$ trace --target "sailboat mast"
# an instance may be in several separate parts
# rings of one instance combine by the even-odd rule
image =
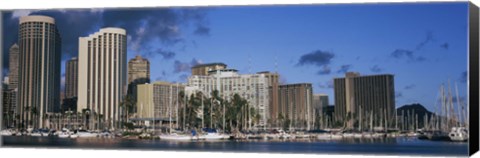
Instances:
[[[179,85],[177,82],[176,87],[176,92],[175,90],[176,94],[175,92],[176,100],[176,107],[175,109],[176,113],[175,111],[176,117],[175,115],[176,128],[180,127],[178,125],[178,118],[179,120],[178,113],[178,109],[179,105],[178,107],[179,101],[178,97],[179,93],[178,94],[179,90],[178,92],[179,88]]]
[[[398,114],[397,109],[395,109],[395,117],[394,115],[395,121],[395,129],[398,130],[398,121],[397,112]]]
[[[169,108],[168,112],[169,110],[169,133],[171,133],[172,125],[172,119],[171,115],[173,114],[171,114],[172,110],[171,108],[172,102],[172,85],[170,85],[170,91],[169,106],[168,106]]]
[[[213,128],[212,122],[213,124],[213,113],[212,115],[213,109],[212,108],[214,104],[213,100],[213,96],[210,96],[210,128]]]
[[[183,123],[182,129],[185,130],[185,124],[186,126],[185,122],[186,116],[185,118],[186,114],[187,102],[186,96],[187,98],[187,95],[184,90],[184,97],[183,95],[184,99],[183,112],[183,120],[181,121],[183,121],[182,125]]]
[[[224,99],[222,103],[223,109],[223,118],[222,131],[225,132],[225,100],[227,99]],[[225,96],[224,98],[226,98]]]
[[[457,102],[457,111],[459,115],[458,120],[459,124],[458,122],[459,126],[464,126],[464,122],[466,121],[464,118],[463,109],[463,105],[461,104],[459,96],[458,91],[457,83],[455,81],[455,87]]]
[[[359,118],[360,122],[359,120],[359,131],[363,130],[362,129],[362,122],[363,124],[362,115],[362,108],[363,107],[359,106],[360,110],[360,113],[359,116],[360,114]]]
[[[454,123],[453,120],[455,120],[455,116],[456,117],[453,111],[453,96],[451,90],[451,85],[449,80],[448,84],[449,88],[448,86],[449,93],[448,91],[449,98],[448,107],[448,112],[449,114],[447,118],[448,120],[447,129],[451,129],[451,127],[452,127]]]

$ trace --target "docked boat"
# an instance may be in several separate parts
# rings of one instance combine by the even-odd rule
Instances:
[[[343,137],[346,138],[353,138],[354,137],[354,133],[343,133]]]
[[[369,132],[365,132],[363,133],[362,134],[363,138],[372,138],[373,136],[373,134]]]
[[[206,134],[202,135],[199,136],[199,139],[210,140],[219,140],[223,139],[228,136],[227,135],[221,134],[220,134],[214,129],[204,129],[204,132],[206,132]]]
[[[388,135],[385,133],[375,133],[371,135],[373,136],[371,137],[376,138],[384,138]]]
[[[337,139],[335,140],[341,139],[345,138],[343,137],[345,136],[339,133],[335,134],[332,133],[331,135],[330,133],[331,139]]]
[[[310,135],[303,133],[297,133],[296,135],[295,133],[295,138],[298,139],[306,139],[310,138]]]
[[[9,130],[2,130],[1,132],[0,130],[0,135],[3,136],[12,136],[13,134],[13,132]]]
[[[469,138],[468,130],[464,127],[453,127],[450,132],[448,136],[449,136],[450,140],[453,141],[463,142],[468,140]]]
[[[98,136],[98,134],[91,132],[90,132],[86,130],[77,130],[75,134],[77,134],[79,138],[93,138]]]
[[[363,136],[363,134],[361,133],[354,133],[353,136],[355,138],[362,138]]]
[[[69,138],[70,138],[74,139],[79,137],[79,135],[77,134],[70,134]]]
[[[46,137],[50,135],[50,134],[49,130],[45,129],[40,129],[39,131],[41,134],[41,136]]]
[[[208,133],[206,134],[198,137],[201,139],[210,140],[217,140],[224,139],[224,136],[220,134],[216,133]]]
[[[69,130],[64,128],[65,129],[60,130],[62,131],[57,131],[55,135],[56,135],[60,138],[70,138],[71,133],[72,134]]]
[[[33,130],[31,134],[30,132],[30,136],[37,137],[41,137],[42,135],[43,134],[39,131],[34,130],[34,132]]]
[[[159,136],[161,140],[168,140],[183,141],[187,141],[194,140],[198,139],[198,137],[186,135],[180,135],[176,133],[172,133],[172,134],[161,135]]]
[[[279,138],[282,139],[289,139],[293,137],[289,134],[282,130],[278,130],[279,134]]]
[[[332,138],[331,134],[327,133],[321,133],[323,134],[318,134],[317,137],[317,139],[322,140],[331,140]]]
[[[428,138],[426,139],[433,140],[450,140],[450,138],[448,134],[449,133],[447,133],[440,131],[432,131],[428,132],[425,132],[424,135]]]
[[[279,139],[280,137],[281,136],[277,133],[278,134],[271,133],[270,134],[266,134],[267,139]]]

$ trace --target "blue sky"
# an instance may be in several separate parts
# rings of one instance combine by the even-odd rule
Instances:
[[[200,63],[221,62],[244,73],[263,71],[279,71],[283,83],[297,83],[302,82],[313,83],[314,93],[325,93],[329,95],[330,103],[333,104],[332,78],[342,77],[346,71],[355,71],[365,75],[389,73],[395,75],[396,107],[413,103],[421,103],[432,111],[441,84],[450,81],[453,85],[455,81],[458,86],[460,99],[465,100],[467,92],[466,84],[467,58],[468,2],[452,3],[379,4],[378,4],[366,4],[265,6],[240,6],[197,8],[170,8],[133,10],[105,9],[83,10],[56,10],[40,11],[20,10],[3,14],[5,39],[4,45],[8,47],[17,39],[16,34],[19,16],[36,14],[53,16],[57,21],[57,25],[64,41],[63,56],[64,61],[72,56],[76,56],[78,37],[90,34],[102,27],[111,26],[126,28],[129,35],[128,55],[131,59],[137,54],[148,57],[151,62],[151,79],[175,82],[186,82],[186,76],[190,75],[190,66]]]

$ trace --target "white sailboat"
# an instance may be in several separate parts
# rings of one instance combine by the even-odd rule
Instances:
[[[163,140],[183,141],[187,141],[199,139],[198,136],[190,135],[192,136],[188,135],[181,134],[175,133],[177,132],[172,133],[172,116],[171,112],[172,112],[171,108],[172,102],[172,86],[170,86],[170,96],[169,113],[169,127],[168,134],[164,134],[159,136],[160,139]],[[178,97],[177,99],[177,108],[178,106]],[[178,111],[177,113],[177,120],[178,118]]]
[[[468,130],[464,127],[453,127],[450,133],[449,134],[449,138],[453,141],[461,141],[459,142],[467,141],[469,139],[469,135]]]
[[[11,136],[14,134],[9,130],[4,130],[0,131],[0,136]]]

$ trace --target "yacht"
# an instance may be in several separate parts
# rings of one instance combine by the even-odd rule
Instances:
[[[361,133],[354,133],[353,136],[354,134],[354,138],[362,138],[363,136],[363,134]]]
[[[56,134],[59,138],[70,138],[71,132],[67,129],[63,128],[65,129],[60,130],[62,131],[57,131]]]
[[[378,133],[375,133],[371,136],[374,138],[384,138],[388,135],[386,133],[382,133],[376,132]]]
[[[340,133],[332,133],[331,135],[330,133],[331,139],[337,139],[335,140],[342,139],[344,138],[344,135]]]
[[[431,132],[426,132],[424,133],[427,138],[427,139],[432,140],[448,140],[450,139],[448,133],[446,133],[442,131],[429,131]]]
[[[353,138],[354,136],[354,134],[352,133],[343,133],[343,137],[346,138]]]
[[[328,140],[332,139],[332,138],[331,134],[327,133],[322,133],[317,135],[317,139],[322,140]]]
[[[12,136],[13,134],[14,133],[9,130],[3,130],[1,131],[0,132],[0,136]]]
[[[468,130],[464,127],[453,127],[450,132],[449,135],[449,139],[450,137],[451,141],[457,141],[462,142],[467,141],[469,137]]]
[[[188,141],[198,139],[198,137],[185,135],[180,135],[176,133],[171,133],[173,134],[169,134],[161,135],[159,136],[161,140],[167,140],[184,141]]]
[[[76,133],[78,136],[78,137],[83,138],[93,138],[98,136],[98,134],[90,132],[86,130],[77,130]]]
[[[373,136],[374,135],[370,132],[363,132],[362,134],[363,138],[372,138]]]
[[[211,140],[217,140],[224,139],[226,136],[224,134],[220,134],[214,129],[205,129],[203,130],[207,133],[204,135],[199,136],[200,139]]]

